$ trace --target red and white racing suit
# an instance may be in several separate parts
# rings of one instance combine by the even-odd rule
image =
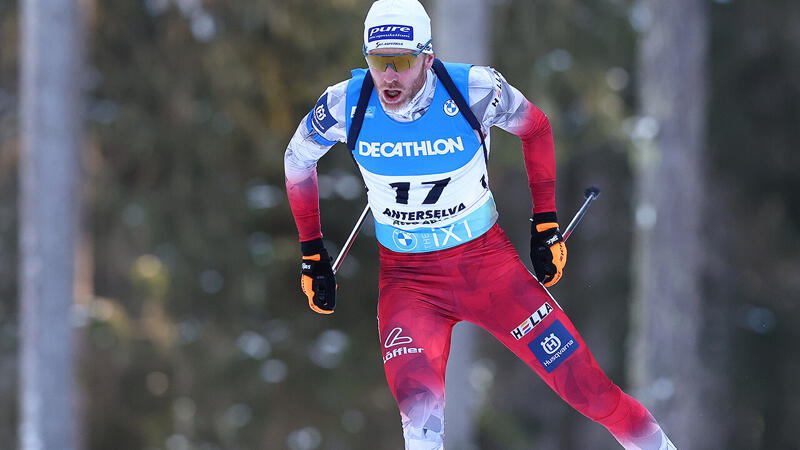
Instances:
[[[487,330],[534,370],[555,392],[578,411],[606,427],[626,449],[669,449],[674,448],[650,413],[638,402],[623,392],[601,370],[577,330],[561,308],[523,265],[503,231],[495,223],[487,232],[462,244],[442,250],[413,253],[400,253],[380,246],[379,329],[386,378],[400,410],[407,449],[442,449],[444,440],[445,371],[453,325],[465,319]],[[553,139],[548,119],[496,71],[488,67],[473,66],[469,73],[469,105],[487,133],[494,125],[521,137],[535,213],[555,211],[555,169]],[[328,119],[324,130],[309,126],[305,117],[288,146],[285,157],[287,192],[302,242],[321,237],[316,171],[316,162],[337,142],[345,142],[347,135],[345,124],[346,81],[326,89],[325,105],[335,123]],[[425,85],[402,111],[385,111],[395,121],[408,122],[421,118],[431,103],[436,82],[434,71],[428,71]]]

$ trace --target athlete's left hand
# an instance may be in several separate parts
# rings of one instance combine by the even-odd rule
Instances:
[[[557,283],[562,276],[567,257],[567,249],[562,235],[559,229],[555,212],[534,214],[531,231],[531,247],[530,256],[536,277],[545,287],[549,287]]]

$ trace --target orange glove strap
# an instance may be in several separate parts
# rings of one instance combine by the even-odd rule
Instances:
[[[557,228],[558,224],[554,222],[545,222],[547,223],[542,223],[536,224],[536,229],[539,233],[540,232],[553,228]]]

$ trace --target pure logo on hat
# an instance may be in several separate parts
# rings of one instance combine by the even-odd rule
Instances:
[[[368,35],[368,42],[384,39],[401,39],[411,41],[413,41],[414,37],[413,27],[402,25],[385,25],[381,26],[377,26],[369,28]]]
[[[417,0],[378,0],[373,3],[365,19],[364,26],[364,51],[368,53],[379,48],[397,48],[415,51],[420,50],[427,53],[432,53],[430,19],[422,4]]]

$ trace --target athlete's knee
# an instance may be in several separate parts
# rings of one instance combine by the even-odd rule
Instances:
[[[557,383],[559,392],[567,402],[580,412],[592,420],[601,421],[617,414],[622,402],[622,390],[608,378],[599,367],[594,364],[572,364],[565,375],[562,375]]]
[[[399,403],[401,413],[406,450],[439,450],[443,448],[444,434],[444,404],[443,399],[428,391],[419,392]]]
[[[610,382],[603,391],[595,393],[591,398],[587,410],[585,414],[591,419],[601,423],[608,420],[615,420],[617,415],[622,412],[623,404],[623,391],[615,384]]]
[[[443,449],[443,442],[444,438],[443,427],[443,420],[432,415],[424,426],[419,426],[412,423],[404,424],[403,431],[405,442],[405,446],[406,450],[439,450]]]
[[[583,390],[587,400],[583,411],[580,411],[591,419],[601,423],[608,420],[615,420],[617,415],[621,413],[621,409],[623,406],[623,393],[621,389],[602,374],[603,380],[600,380],[590,388]]]
[[[419,427],[411,425],[403,426],[403,436],[406,441],[406,450],[442,450],[444,447],[444,434],[443,425],[440,420],[438,424],[432,424],[428,426]]]

